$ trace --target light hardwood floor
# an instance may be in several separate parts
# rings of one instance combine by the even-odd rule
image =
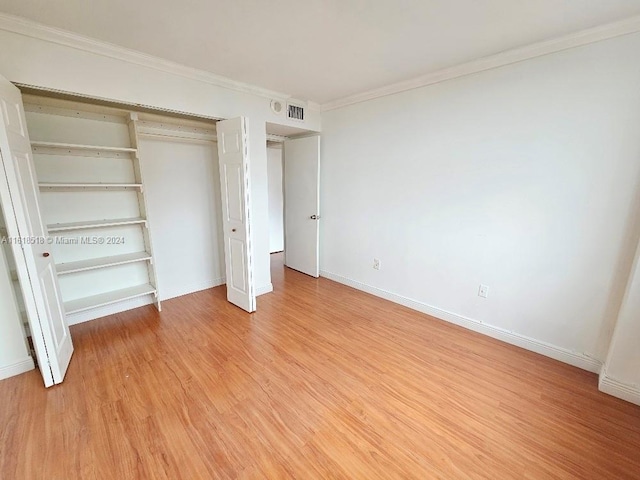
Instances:
[[[4,479],[180,479],[238,478],[463,479],[621,479],[640,478],[640,408],[598,392],[597,376],[446,323],[324,279],[317,280],[281,267],[277,256],[273,272],[275,293],[258,298],[258,312],[250,315],[226,303],[224,286],[164,302],[162,314],[148,307],[71,327],[76,350],[64,384],[46,390],[35,371],[0,382],[0,477]]]

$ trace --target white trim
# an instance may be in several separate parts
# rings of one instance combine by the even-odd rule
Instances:
[[[256,293],[256,297],[273,291],[273,287],[272,283],[269,283],[269,284],[261,286],[262,287],[257,287],[255,291]]]
[[[321,104],[321,111],[327,111],[370,100],[426,86],[523,61],[577,47],[629,34],[640,32],[640,15],[628,19],[583,30],[557,38],[531,44],[527,46],[509,50],[437,71],[412,79],[385,86]]]
[[[165,134],[161,133],[140,132],[138,136],[142,139],[154,140],[159,141],[165,141],[175,143],[184,143],[210,145],[218,143],[216,138],[215,140],[208,138],[197,138],[196,136],[186,135]]]
[[[283,143],[289,137],[279,135],[271,134],[266,133],[266,137],[268,142],[272,142]]]
[[[112,304],[107,306],[73,314],[67,315],[67,321],[69,325],[74,325],[130,310],[144,306],[153,304],[155,299],[151,296],[145,296]],[[191,284],[188,288],[189,291],[181,293],[170,293],[166,296],[160,294],[160,300],[165,301],[182,296],[223,285],[226,281],[225,277],[219,277],[203,283]],[[159,291],[163,293],[164,289]]]
[[[595,373],[599,373],[602,367],[602,362],[583,353],[574,352],[560,347],[473,319],[454,313],[378,288],[321,269],[321,276],[407,307],[437,318],[483,334],[491,337],[577,367]]]
[[[640,406],[640,388],[636,385],[630,385],[619,381],[607,376],[604,369],[599,378],[599,390],[605,393],[616,397]]]
[[[195,141],[205,143],[217,143],[217,137],[215,128],[206,129],[202,128],[186,126],[175,125],[159,122],[140,120],[138,123],[138,136],[150,137],[162,140],[175,141]]]
[[[155,296],[150,295],[143,296],[109,305],[88,310],[72,314],[66,316],[67,322],[69,326],[75,325],[107,316],[119,313],[155,303]]]
[[[10,365],[5,366],[0,368],[0,380],[1,380],[17,375],[21,374],[34,369],[35,365],[32,356],[25,359]]]
[[[226,278],[224,276],[216,278],[210,279],[204,282],[192,283],[187,286],[182,292],[178,292],[174,291],[169,293],[165,293],[165,289],[161,287],[162,288],[160,298],[161,301],[165,301],[209,289],[217,287],[226,284]]]
[[[145,296],[111,305],[73,314],[67,316],[68,325],[74,325],[137,308],[148,305],[152,305],[154,301],[153,297],[149,296]],[[171,296],[161,296],[161,301],[165,301],[182,296],[223,285],[227,282],[224,276],[212,280],[212,282],[206,284],[192,285],[189,292],[173,294],[168,294]],[[256,296],[262,295],[273,291],[273,285],[270,283],[256,289]]]
[[[0,13],[0,30],[3,30],[65,46],[146,67],[240,92],[284,101],[290,100],[290,95],[270,90],[257,86],[237,81],[205,71],[189,67],[167,60],[74,33],[34,22],[21,17]],[[319,106],[310,102],[306,102],[307,107],[319,110]]]

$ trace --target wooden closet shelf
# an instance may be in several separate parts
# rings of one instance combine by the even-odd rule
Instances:
[[[138,252],[112,256],[102,257],[78,261],[62,263],[56,265],[56,268],[58,275],[63,275],[91,270],[115,266],[151,260],[152,256],[147,252]]]
[[[64,307],[67,315],[77,313],[99,307],[110,305],[118,302],[132,299],[148,295],[153,295],[157,294],[156,288],[150,284],[145,284],[100,294],[65,302]]]
[[[109,219],[94,221],[63,223],[51,224],[47,226],[49,233],[75,230],[99,228],[112,227],[146,223],[146,219],[142,218],[126,218],[124,219]]]
[[[142,184],[138,183],[56,183],[44,182],[39,184],[40,189],[64,189],[75,190],[80,189],[93,190],[97,189],[99,190],[103,189],[108,190],[135,189],[142,189]]]
[[[67,143],[50,142],[32,141],[30,146],[35,147],[63,149],[88,150],[94,151],[117,152],[135,153],[138,149],[127,147],[101,146],[101,145],[73,144]]]

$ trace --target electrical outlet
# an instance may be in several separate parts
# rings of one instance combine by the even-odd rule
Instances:
[[[483,298],[487,298],[488,296],[489,286],[488,286],[481,284],[480,284],[478,292],[478,296]]]
[[[373,261],[373,269],[378,270],[382,269],[381,268],[381,263],[379,259],[374,258]]]

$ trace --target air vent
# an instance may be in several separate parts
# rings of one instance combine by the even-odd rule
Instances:
[[[300,106],[291,104],[287,104],[287,118],[292,119],[300,121],[304,121],[304,108]]]

